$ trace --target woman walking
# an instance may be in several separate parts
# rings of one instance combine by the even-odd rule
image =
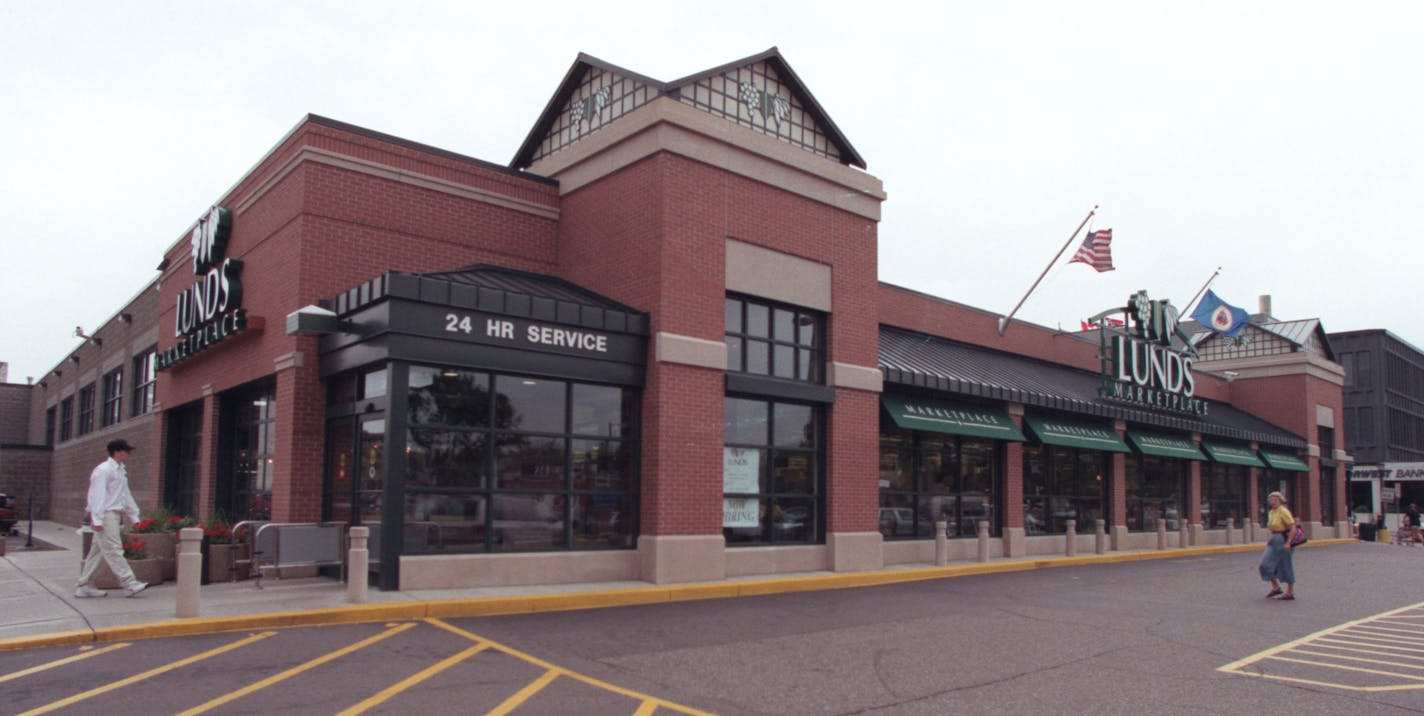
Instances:
[[[1295,527],[1295,521],[1291,512],[1285,507],[1282,492],[1272,492],[1267,496],[1271,508],[1267,524],[1270,535],[1259,569],[1262,580],[1271,582],[1271,590],[1265,597],[1283,600],[1294,600],[1294,588],[1295,578],[1293,570],[1291,537]],[[1281,587],[1282,583],[1286,584],[1283,595]]]

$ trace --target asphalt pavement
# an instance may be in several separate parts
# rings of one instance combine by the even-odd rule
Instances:
[[[331,578],[263,579],[260,588],[252,580],[202,586],[199,618],[177,619],[175,612],[177,586],[169,581],[131,599],[114,590],[105,598],[78,599],[72,595],[80,560],[81,539],[72,526],[49,522],[35,522],[34,538],[54,549],[24,550],[11,538],[11,548],[0,563],[0,650],[30,647],[248,629],[433,617],[466,617],[570,610],[861,587],[1046,568],[1258,551],[1257,545],[1220,546],[1068,557],[1036,557],[950,564],[944,567],[908,566],[869,572],[843,573],[821,572],[733,579],[686,585],[653,585],[639,581],[603,583],[385,592],[372,588],[365,604],[350,604],[345,585]],[[1349,540],[1312,542],[1310,547],[1349,544]]]

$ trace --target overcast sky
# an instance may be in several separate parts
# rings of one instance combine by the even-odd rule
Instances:
[[[1056,266],[1018,315],[1035,323],[1068,328],[1142,289],[1183,306],[1219,265],[1216,293],[1254,312],[1259,294],[1272,294],[1277,318],[1320,317],[1328,331],[1383,328],[1424,349],[1424,322],[1413,302],[1421,277],[1424,231],[1424,2],[805,2],[422,3],[418,2],[69,2],[5,0],[0,6],[0,361],[9,361],[11,382],[42,375],[75,348],[74,326],[93,330],[150,280],[164,251],[308,112],[491,161],[507,164],[579,51],[658,79],[674,79],[777,46],[889,192],[879,232],[881,280],[1006,314],[1091,207],[1102,205],[1092,228],[1113,228],[1116,271],[1100,275],[1082,264]]]

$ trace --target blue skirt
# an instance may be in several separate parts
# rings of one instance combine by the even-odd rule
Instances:
[[[1260,574],[1263,581],[1269,581],[1273,578],[1285,584],[1295,584],[1295,578],[1293,567],[1293,551],[1285,550],[1285,536],[1274,532],[1269,539],[1259,567]]]

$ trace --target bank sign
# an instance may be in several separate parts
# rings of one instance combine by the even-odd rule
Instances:
[[[1190,346],[1189,337],[1179,327],[1179,312],[1166,300],[1152,300],[1144,290],[1131,295],[1126,307],[1110,309],[1094,317],[1101,335],[1102,383],[1098,393],[1103,397],[1140,406],[1204,416],[1207,412],[1208,403],[1194,397],[1195,384],[1192,368],[1196,353]],[[1104,319],[1117,312],[1125,313],[1123,327],[1110,327]],[[1180,348],[1173,344],[1174,336],[1181,338]]]
[[[242,308],[241,261],[225,257],[232,226],[232,214],[228,208],[215,207],[195,226],[190,237],[194,274],[199,278],[178,294],[176,302],[174,333],[177,343],[157,355],[156,370],[164,370],[244,330],[247,326],[246,310]]]

